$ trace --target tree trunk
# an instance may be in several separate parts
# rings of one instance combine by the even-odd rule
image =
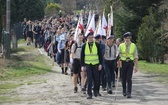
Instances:
[[[13,49],[17,49],[17,40],[16,36],[13,31],[11,32],[12,36],[11,34],[12,38],[12,45]]]

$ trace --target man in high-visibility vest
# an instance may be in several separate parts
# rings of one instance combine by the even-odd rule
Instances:
[[[132,79],[133,69],[135,73],[136,72],[138,71],[138,55],[137,48],[135,44],[131,42],[131,38],[132,34],[131,32],[128,32],[123,35],[124,39],[124,43],[120,44],[119,47],[119,51],[121,63],[122,71],[122,82],[123,92],[123,96],[127,96],[127,98],[131,98],[132,86]],[[127,83],[127,88],[126,86]]]
[[[94,37],[92,32],[90,32],[87,36],[87,42],[82,46],[81,57],[81,70],[84,71],[86,70],[87,76],[87,92],[88,96],[87,99],[92,99],[92,82],[94,82],[94,86],[93,91],[94,91],[94,95],[96,98],[98,94],[101,94],[98,91],[99,74],[99,72],[97,71],[101,70],[102,66],[101,63],[102,65],[102,55],[100,47],[100,45],[94,41],[93,40]]]

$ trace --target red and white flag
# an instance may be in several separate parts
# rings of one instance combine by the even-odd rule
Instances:
[[[111,12],[108,16],[108,36],[111,35],[113,35],[113,9],[111,5],[110,9],[111,7]]]
[[[78,34],[83,32],[84,31],[83,18],[82,13],[81,13],[79,18],[77,26],[75,31],[74,40],[77,41],[78,39]]]
[[[87,24],[86,28],[88,28],[90,22],[92,17],[92,12],[90,10],[89,13]]]
[[[95,14],[93,14],[93,15],[90,22],[85,34],[86,37],[88,34],[88,33],[93,32],[94,34],[95,30]]]
[[[102,24],[101,17],[100,15],[98,25],[96,29],[96,31],[94,35],[95,36],[99,34],[100,35],[102,35]]]
[[[107,21],[105,17],[105,13],[103,11],[102,24],[102,35],[105,35],[106,37],[106,33],[108,29],[108,26]]]

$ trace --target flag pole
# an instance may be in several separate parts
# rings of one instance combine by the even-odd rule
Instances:
[[[114,21],[113,16],[113,3],[111,7],[110,5],[111,10],[110,17],[111,22],[110,20],[111,24],[111,32],[109,34],[113,35],[114,34],[113,31],[113,25],[114,27],[113,23],[113,19]]]
[[[101,20],[101,16],[99,16],[99,19],[98,24],[94,33],[94,36],[96,36],[98,30],[99,24],[99,23]]]

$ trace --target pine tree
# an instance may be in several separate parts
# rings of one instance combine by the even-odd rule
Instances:
[[[149,15],[146,15],[143,19],[143,21],[139,28],[138,35],[137,45],[139,50],[140,56],[142,58],[149,62],[151,62],[152,57],[153,58],[157,58],[160,54],[160,52],[162,52],[160,44],[160,35],[161,37],[160,30],[160,21],[158,20],[159,14],[155,9],[151,8],[149,10]]]

